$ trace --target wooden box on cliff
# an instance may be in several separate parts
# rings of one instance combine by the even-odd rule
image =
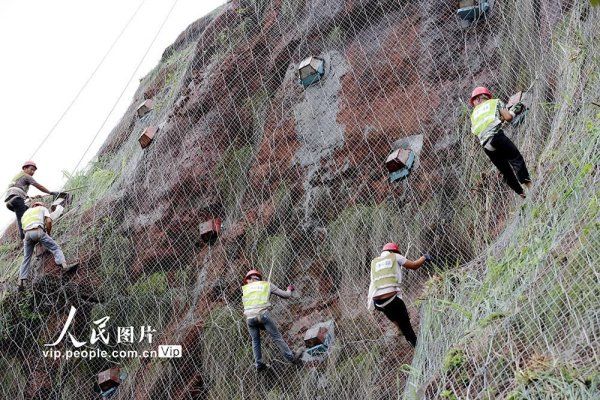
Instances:
[[[147,99],[138,106],[137,110],[137,114],[140,118],[144,116],[152,110],[153,106],[153,100],[151,99]]]
[[[513,126],[517,126],[521,124],[524,120],[528,112],[528,110],[531,105],[531,97],[530,93],[520,91],[511,96],[510,97],[506,106],[509,110],[516,112],[516,116],[512,119],[511,123]],[[522,105],[521,106],[519,111],[514,107],[518,104]]]
[[[154,126],[147,126],[142,133],[139,138],[139,142],[142,148],[144,148],[148,147],[151,143],[154,137],[159,130],[159,128]]]
[[[111,368],[102,372],[98,373],[98,384],[100,388],[103,392],[120,385],[120,369],[117,367]]]
[[[388,170],[391,173],[407,167],[410,156],[410,150],[401,148],[392,152],[387,158],[385,163]]]
[[[200,233],[201,239],[205,242],[209,242],[213,241],[217,239],[221,232],[221,218],[215,218],[205,222],[200,225]]]
[[[302,61],[299,65],[298,69],[299,77],[300,81],[305,88],[318,81],[323,77],[324,73],[324,60],[320,58],[311,56]]]
[[[513,106],[521,102],[522,100],[523,92],[519,91],[511,96],[510,97],[506,106],[509,109]]]
[[[71,204],[72,202],[73,197],[70,193],[62,192],[57,197],[53,202],[51,205],[50,212],[54,212],[59,205],[65,208]]]
[[[476,3],[475,1],[468,1],[459,1],[459,9],[457,10],[457,14],[461,21],[466,23],[461,26],[466,27],[471,23],[477,20],[490,10],[490,5],[488,0],[481,0]]]
[[[326,327],[317,325],[313,327],[306,331],[304,338],[306,348],[311,348],[320,345],[324,344],[327,336],[328,330]]]

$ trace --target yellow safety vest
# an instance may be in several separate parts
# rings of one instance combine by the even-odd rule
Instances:
[[[23,171],[22,171],[15,175],[8,186],[8,188],[14,187],[16,184],[17,180],[26,175]]]
[[[484,102],[475,107],[471,115],[471,132],[478,137],[492,124],[496,125],[502,121],[497,117],[497,108],[499,103],[499,99],[492,99]]]
[[[23,215],[21,219],[21,223],[24,230],[32,229],[39,226],[44,227],[44,212],[43,207],[37,207],[29,208]]]
[[[376,258],[371,261],[371,280],[373,283],[376,290],[387,287],[399,286],[399,283],[397,275],[397,262],[395,254],[392,253],[386,256]]]
[[[247,311],[252,309],[261,308],[269,305],[270,289],[270,283],[265,281],[255,281],[242,286],[242,293],[243,291],[242,299],[244,310]]]

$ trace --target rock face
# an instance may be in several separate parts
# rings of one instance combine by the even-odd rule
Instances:
[[[80,265],[74,275],[62,276],[47,253],[36,262],[35,291],[23,298],[4,287],[0,318],[2,398],[95,398],[96,374],[116,364],[127,374],[112,399],[295,398],[422,398],[504,398],[515,392],[544,393],[556,375],[564,385],[557,393],[567,393],[575,381],[581,397],[591,393],[598,381],[590,372],[598,346],[592,312],[598,296],[591,283],[558,290],[549,278],[574,279],[574,269],[592,274],[592,259],[597,257],[597,194],[598,114],[588,103],[599,91],[597,10],[572,2],[541,1],[495,4],[487,18],[463,31],[450,1],[334,0],[324,1],[234,0],[191,25],[165,52],[159,65],[143,79],[130,107],[98,153],[97,161],[67,183],[67,189],[85,186],[55,228],[54,236]],[[528,87],[535,100],[523,126],[505,129],[522,150],[536,183],[524,205],[503,183],[469,130],[467,100],[473,86],[485,84],[501,98]],[[257,268],[282,288],[293,282],[298,288],[292,300],[274,299],[271,314],[291,347],[300,347],[307,328],[332,319],[337,337],[326,360],[299,368],[287,364],[265,333],[263,351],[273,368],[260,376],[253,371],[251,346],[241,309],[241,279],[250,268]],[[366,311],[370,261],[387,241],[396,241],[411,260],[428,251],[437,263],[402,275],[402,295],[419,338],[416,354],[382,313]],[[89,339],[94,323],[108,315],[111,340],[91,347],[109,350],[156,350],[157,344],[181,344],[184,356],[170,359],[117,356],[85,360],[50,358],[41,353],[59,334],[73,304],[78,310],[73,336]],[[409,179],[390,185],[384,163],[388,153],[400,146],[409,146],[418,156]],[[562,347],[557,321],[538,331],[524,321],[525,313],[559,315],[565,324],[583,321],[581,338]],[[297,64],[310,54],[325,59],[324,79],[305,89],[298,83]],[[14,243],[15,229],[9,229],[4,237],[0,265],[5,282],[12,282],[20,251]],[[138,330],[150,324],[155,330],[153,342],[116,343],[117,328],[131,326]],[[220,236],[209,244],[200,239],[200,224],[214,217],[223,220]],[[160,127],[148,147],[141,149],[137,138],[149,126]],[[569,268],[559,273],[551,255],[570,259]],[[136,107],[151,98],[153,108],[140,118]],[[550,297],[566,307],[543,308]],[[553,349],[546,351],[532,344],[545,341]],[[56,349],[64,351],[73,347],[67,340]],[[498,349],[508,340],[510,352]],[[556,364],[569,370],[569,379]]]

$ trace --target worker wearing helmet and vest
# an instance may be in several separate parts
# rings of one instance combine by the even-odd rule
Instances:
[[[42,192],[56,196],[59,193],[50,191],[36,181],[33,176],[37,169],[35,162],[31,161],[26,161],[22,167],[22,171],[17,174],[12,180],[8,187],[5,197],[5,206],[11,211],[15,212],[17,221],[18,228],[21,239],[24,239],[24,234],[21,222],[21,219],[28,207],[25,202],[27,198],[27,193],[31,184]]]
[[[471,117],[471,132],[478,137],[479,141],[488,157],[501,173],[509,187],[522,197],[526,198],[522,184],[529,188],[532,182],[523,157],[512,141],[504,135],[502,128],[503,121],[510,122],[515,116],[515,111],[509,111],[499,99],[493,99],[490,91],[484,87],[476,87],[471,94],[470,103],[474,108]]]
[[[31,259],[33,254],[34,248],[37,243],[40,243],[53,254],[55,262],[65,272],[74,267],[74,265],[68,266],[63,253],[60,247],[53,239],[50,235],[52,224],[53,215],[48,210],[42,202],[34,202],[30,208],[26,210],[21,220],[25,234],[24,243],[24,259],[20,268],[19,279],[19,291],[23,290],[28,284],[30,280]]]
[[[398,327],[408,342],[414,347],[416,346],[417,337],[411,325],[409,315],[405,304],[401,297],[400,290],[400,286],[402,279],[402,267],[415,270],[421,267],[425,263],[431,261],[430,255],[425,255],[414,261],[408,259],[399,253],[398,245],[394,243],[387,243],[383,247],[381,255],[371,261],[371,283],[369,289],[368,302],[367,307],[371,312],[375,309],[384,313],[386,317]]]
[[[284,357],[290,362],[295,363],[299,362],[301,354],[294,354],[285,342],[269,312],[271,305],[269,301],[270,295],[273,294],[283,298],[290,298],[294,289],[293,285],[288,286],[287,290],[283,291],[273,284],[262,280],[262,274],[257,270],[250,270],[246,275],[243,281],[242,292],[242,299],[247,325],[252,341],[253,352],[257,371],[261,371],[269,367],[263,362],[261,350],[260,331],[262,329],[267,331],[277,346]]]

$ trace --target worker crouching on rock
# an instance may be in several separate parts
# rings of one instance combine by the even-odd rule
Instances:
[[[510,122],[515,116],[515,111],[509,111],[499,99],[493,99],[490,91],[484,87],[476,87],[471,94],[470,103],[474,108],[471,117],[471,132],[477,136],[486,154],[501,173],[506,183],[518,194],[524,199],[526,196],[521,183],[530,189],[532,183],[523,157],[512,141],[504,135],[502,128],[503,121]]]
[[[40,243],[53,254],[55,262],[65,272],[71,270],[75,265],[68,266],[63,253],[60,247],[53,239],[50,235],[52,227],[52,216],[42,202],[34,202],[30,208],[26,210],[21,220],[24,231],[24,259],[20,268],[19,279],[19,291],[23,291],[28,284],[30,279],[31,261],[35,245]]]
[[[426,262],[431,261],[430,255],[425,255],[414,261],[408,259],[399,253],[398,245],[394,243],[387,243],[383,247],[381,255],[371,261],[371,280],[369,291],[367,308],[371,311],[375,309],[384,313],[386,317],[398,327],[408,342],[414,347],[416,346],[417,337],[411,325],[409,315],[406,306],[401,297],[400,290],[400,284],[402,280],[402,267],[415,270],[419,268]]]
[[[274,294],[283,298],[290,298],[294,289],[292,285],[288,286],[287,290],[283,291],[273,284],[262,280],[262,274],[257,270],[250,270],[246,275],[243,281],[242,292],[242,300],[244,308],[244,314],[247,320],[247,325],[252,341],[253,352],[257,371],[261,371],[269,367],[263,362],[261,350],[260,334],[260,330],[266,330],[284,357],[289,361],[293,363],[299,363],[300,359],[301,353],[293,353],[285,342],[269,312],[271,305],[269,301],[270,294]]]
[[[22,171],[13,178],[9,186],[5,196],[5,206],[11,211],[15,212],[16,216],[19,233],[21,240],[25,239],[21,221],[23,215],[28,208],[25,202],[29,188],[32,184],[34,186],[42,192],[56,196],[59,192],[52,192],[47,189],[36,181],[33,176],[37,169],[35,162],[31,161],[26,161],[22,167]]]

